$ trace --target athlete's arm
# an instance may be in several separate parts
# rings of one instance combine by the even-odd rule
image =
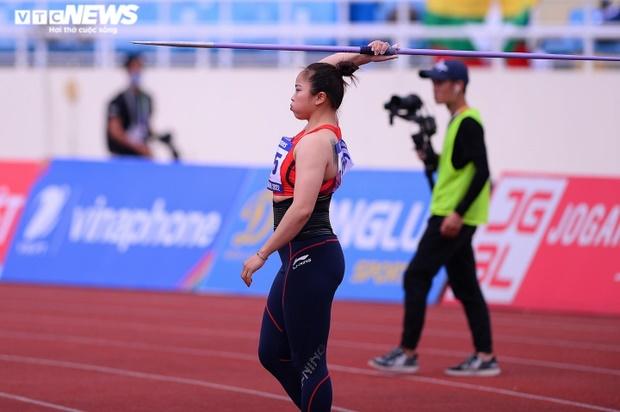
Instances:
[[[358,66],[372,62],[377,62],[395,59],[399,56],[393,55],[385,56],[384,54],[390,46],[390,44],[379,40],[375,40],[368,44],[376,55],[365,55],[354,53],[337,53],[327,56],[319,62],[331,64],[335,66],[342,61],[348,61],[352,62]]]

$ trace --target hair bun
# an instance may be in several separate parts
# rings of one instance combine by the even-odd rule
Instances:
[[[355,72],[359,69],[359,66],[349,61],[340,61],[336,66],[336,68],[341,76],[343,76],[352,77]]]

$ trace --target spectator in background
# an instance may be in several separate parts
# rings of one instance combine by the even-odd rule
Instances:
[[[599,4],[600,20],[601,24],[606,25],[616,25],[620,23],[620,5],[616,3],[616,4],[611,0],[601,0]],[[608,55],[620,53],[620,41],[613,39],[597,39],[595,42],[595,49],[596,53],[604,54]]]
[[[407,15],[406,17],[409,22],[418,22],[422,19],[423,15],[420,11],[420,6],[416,7],[415,2],[409,2],[407,9]],[[387,14],[387,21],[394,22],[398,22],[398,7],[396,6],[391,8],[391,9]]]
[[[620,5],[614,3],[610,0],[600,0],[600,8],[602,15],[602,19],[603,23],[620,23]]]
[[[106,132],[108,149],[112,154],[119,155],[139,156],[148,158],[152,157],[152,153],[146,141],[152,134],[150,123],[150,119],[153,112],[153,99],[141,87],[141,78],[143,67],[143,60],[139,54],[131,54],[126,59],[125,66],[129,79],[129,87],[119,94],[108,104]]]

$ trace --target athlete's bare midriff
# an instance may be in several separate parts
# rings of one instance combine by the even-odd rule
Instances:
[[[294,198],[291,196],[281,196],[273,195],[273,201],[276,203],[290,199]]]

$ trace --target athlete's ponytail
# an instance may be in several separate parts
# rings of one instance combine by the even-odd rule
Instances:
[[[352,74],[360,67],[351,62],[344,61],[339,63],[335,66],[328,63],[314,63],[309,65],[305,70],[308,74],[308,79],[311,84],[311,94],[315,95],[321,92],[326,93],[333,109],[338,109],[342,103],[345,87],[348,85],[343,77],[350,77],[354,84],[357,78]]]
[[[357,78],[353,75],[359,68],[359,66],[358,66],[352,62],[348,61],[341,61],[335,66],[342,77],[351,77],[353,81]]]

